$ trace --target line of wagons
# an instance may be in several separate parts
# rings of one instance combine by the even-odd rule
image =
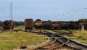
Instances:
[[[79,22],[77,21],[72,22],[74,21],[69,22],[71,21],[66,22],[58,21],[43,21],[39,19],[38,18],[35,22],[33,19],[25,19],[24,23],[23,21],[25,27],[25,31],[32,30],[33,28],[36,29],[56,29],[54,30],[61,29],[81,29],[81,26]],[[1,22],[0,20],[0,30],[7,30],[14,29],[15,25],[16,25],[14,21],[10,20],[8,20]],[[87,26],[86,28],[87,24],[84,24],[84,28],[87,29]]]

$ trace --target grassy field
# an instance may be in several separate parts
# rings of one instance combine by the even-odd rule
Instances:
[[[53,30],[56,32],[60,33],[60,34],[64,32],[71,31],[73,33],[69,35],[66,34],[65,37],[70,38],[68,39],[74,40],[83,44],[87,44],[87,30],[82,31],[80,30]]]
[[[75,40],[81,42],[79,43],[87,44],[87,30],[83,31],[77,30],[76,31],[74,30],[72,35],[67,37],[70,39]]]
[[[33,45],[38,44],[47,40],[49,39],[47,37],[42,35],[38,35],[34,33],[27,32],[23,32],[19,31],[21,32],[1,32],[0,35],[0,50],[1,50],[1,48],[4,50],[6,50],[10,48],[11,49],[16,48],[22,45]]]

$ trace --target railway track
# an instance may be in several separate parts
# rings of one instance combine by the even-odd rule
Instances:
[[[46,31],[41,34],[48,36],[50,41],[51,42],[49,42],[44,45],[38,46],[39,47],[32,49],[28,49],[31,50],[87,50],[87,46],[79,43],[75,41],[68,39],[67,38],[57,34],[58,33],[56,33],[52,31]]]
[[[79,43],[75,41],[68,39],[65,37],[58,35],[54,32],[50,31],[47,31],[42,34],[49,36],[47,37],[50,37],[50,40],[57,42],[55,43],[60,43],[61,45],[69,47],[74,49],[75,50],[87,50],[87,46]]]

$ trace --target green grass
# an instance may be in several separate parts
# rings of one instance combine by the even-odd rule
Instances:
[[[10,48],[11,49],[16,48],[22,45],[22,44],[27,45],[33,45],[38,44],[47,40],[49,39],[47,37],[42,35],[38,35],[34,33],[23,32],[19,31],[21,32],[4,32],[0,33],[0,48],[3,48],[1,49],[6,50]]]

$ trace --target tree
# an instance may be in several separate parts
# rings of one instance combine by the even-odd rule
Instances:
[[[3,22],[3,28],[4,30],[8,30],[13,31],[15,25],[14,21],[10,20],[7,20]]]

